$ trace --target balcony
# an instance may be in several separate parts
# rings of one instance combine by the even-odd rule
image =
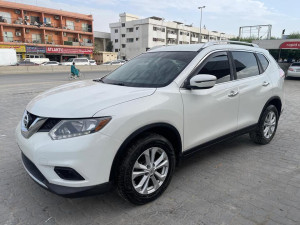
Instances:
[[[167,38],[173,39],[177,39],[177,34],[173,33],[167,33]]]
[[[83,26],[76,26],[68,24],[69,25],[63,24],[59,24],[61,23],[57,20],[49,22],[43,23],[39,21],[31,22],[28,18],[28,20],[23,19],[20,17],[16,18],[4,17],[0,16],[0,26],[2,23],[5,27],[5,25],[9,24],[15,27],[35,28],[36,29],[56,30],[58,30],[66,32],[73,32],[71,31],[79,32],[92,33],[92,27],[91,25]]]
[[[199,41],[198,37],[191,37],[191,41],[194,42],[198,42]]]

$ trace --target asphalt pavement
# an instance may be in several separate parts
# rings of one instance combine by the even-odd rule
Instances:
[[[270,144],[262,146],[254,144],[247,135],[215,145],[203,151],[184,161],[181,166],[176,169],[173,179],[165,193],[158,200],[143,206],[135,206],[121,199],[115,191],[100,195],[74,199],[69,199],[54,195],[43,189],[34,182],[25,171],[21,162],[20,151],[15,141],[14,130],[21,118],[26,106],[31,99],[40,93],[50,88],[69,82],[66,74],[28,74],[24,75],[0,75],[0,225],[34,225],[47,224],[72,225],[109,224],[113,225],[140,224],[186,225],[190,224],[213,225],[300,225],[300,219],[300,95],[300,79],[290,79],[285,82],[285,89],[286,103],[284,112],[280,120],[276,136]],[[98,78],[105,74],[97,73],[86,73],[86,79]]]

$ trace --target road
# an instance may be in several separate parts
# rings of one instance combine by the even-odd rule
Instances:
[[[11,225],[60,224],[64,225],[75,224],[85,225],[90,224],[173,224],[244,225],[293,225],[300,224],[300,121],[300,79],[287,80],[285,84],[286,104],[284,113],[281,117],[277,133],[274,139],[269,145],[261,146],[252,143],[247,135],[216,145],[205,150],[184,161],[180,167],[176,168],[174,177],[167,191],[156,201],[143,206],[135,206],[122,200],[115,191],[101,195],[75,199],[68,199],[54,195],[39,187],[26,173],[21,164],[20,153],[14,137],[14,130],[23,113],[25,107],[32,98],[41,92],[53,87],[67,82],[64,74],[31,74],[27,75],[0,75],[0,211],[0,224]],[[94,78],[105,75],[103,73],[86,73],[86,78]]]

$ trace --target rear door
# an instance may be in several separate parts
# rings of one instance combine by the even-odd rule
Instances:
[[[266,71],[268,67],[269,62],[262,54],[258,53],[243,51],[231,51],[230,53],[232,57],[234,66],[234,70],[236,78],[236,82],[239,87],[239,98],[240,98],[238,114],[238,130],[257,124],[261,113],[264,106],[271,97],[272,95],[272,86],[271,81]],[[260,62],[259,57],[263,57],[267,62],[264,61],[263,64]]]

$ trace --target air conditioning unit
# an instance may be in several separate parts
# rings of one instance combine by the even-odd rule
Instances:
[[[54,17],[55,20],[59,20],[60,18],[61,17],[57,15],[55,16]]]
[[[24,18],[25,20],[29,20],[29,16],[25,16]]]
[[[26,34],[27,33],[30,33],[30,30],[29,29],[25,29]]]
[[[20,37],[21,36],[21,32],[16,32],[16,36]]]
[[[67,33],[65,32],[63,32],[63,36],[66,37],[67,35]]]
[[[78,23],[81,21],[78,19],[76,19],[75,22]]]
[[[19,14],[17,15],[21,14],[21,11],[17,9],[15,10],[15,14]]]

